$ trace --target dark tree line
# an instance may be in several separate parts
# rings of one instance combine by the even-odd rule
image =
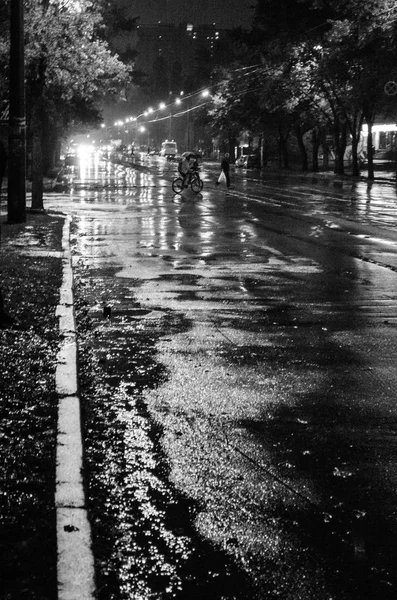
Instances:
[[[368,125],[368,147],[369,177],[373,179],[372,142],[372,127],[377,116],[395,116],[395,100],[384,93],[384,86],[390,80],[397,79],[396,53],[397,49],[397,6],[389,0],[331,0],[324,2],[317,0],[257,0],[253,31],[236,33],[232,65],[218,69],[215,101],[211,116],[212,127],[232,146],[236,137],[244,131],[262,140],[262,152],[266,154],[266,144],[271,140],[276,140],[280,167],[288,168],[291,139],[300,152],[302,169],[307,171],[310,162],[314,170],[318,169],[318,153],[321,145],[326,160],[328,151],[332,147],[335,157],[335,173],[344,174],[344,158],[347,145],[351,143],[353,174],[359,174],[358,142],[363,123]]]
[[[107,42],[107,29],[103,20],[102,12],[104,3],[80,1],[77,9],[76,3],[65,0],[50,1],[24,0],[25,47],[25,84],[28,158],[32,181],[32,208],[43,209],[43,177],[54,165],[60,145],[60,141],[73,131],[89,126],[98,126],[101,121],[101,105],[106,97],[119,95],[129,85],[131,68],[120,60]],[[9,32],[10,0],[6,0],[1,10],[0,45],[1,86],[0,91],[0,107],[6,108],[8,102]]]

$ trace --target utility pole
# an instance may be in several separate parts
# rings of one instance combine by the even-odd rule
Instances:
[[[9,87],[9,126],[8,149],[8,223],[21,223],[26,221],[26,122],[24,76],[24,19],[23,0],[11,0],[10,7],[10,64]]]

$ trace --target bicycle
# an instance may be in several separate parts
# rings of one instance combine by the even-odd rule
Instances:
[[[193,171],[190,175],[188,182],[184,186],[184,181],[183,177],[179,176],[172,182],[172,187],[173,191],[177,194],[181,193],[183,189],[188,187],[189,184],[194,193],[197,193],[201,191],[203,187],[203,182],[200,177],[198,171]]]

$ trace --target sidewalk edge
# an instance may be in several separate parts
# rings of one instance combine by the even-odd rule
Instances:
[[[56,390],[58,398],[58,419],[56,461],[56,483],[55,500],[57,520],[57,566],[58,600],[92,600],[96,597],[95,590],[94,558],[92,551],[91,530],[87,512],[83,480],[83,448],[80,415],[80,401],[78,395],[77,362],[77,350],[73,296],[73,278],[70,245],[70,217],[66,215],[63,230],[62,244],[63,256],[63,278],[60,294],[60,301],[56,313],[59,318],[59,329],[61,343],[57,358],[56,377]]]

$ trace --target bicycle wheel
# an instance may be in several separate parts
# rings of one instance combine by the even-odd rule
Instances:
[[[175,193],[178,194],[183,190],[183,180],[181,177],[177,177],[172,183],[172,188]]]
[[[191,183],[191,188],[193,192],[197,193],[201,191],[203,187],[203,182],[198,175],[194,177],[193,176]]]

